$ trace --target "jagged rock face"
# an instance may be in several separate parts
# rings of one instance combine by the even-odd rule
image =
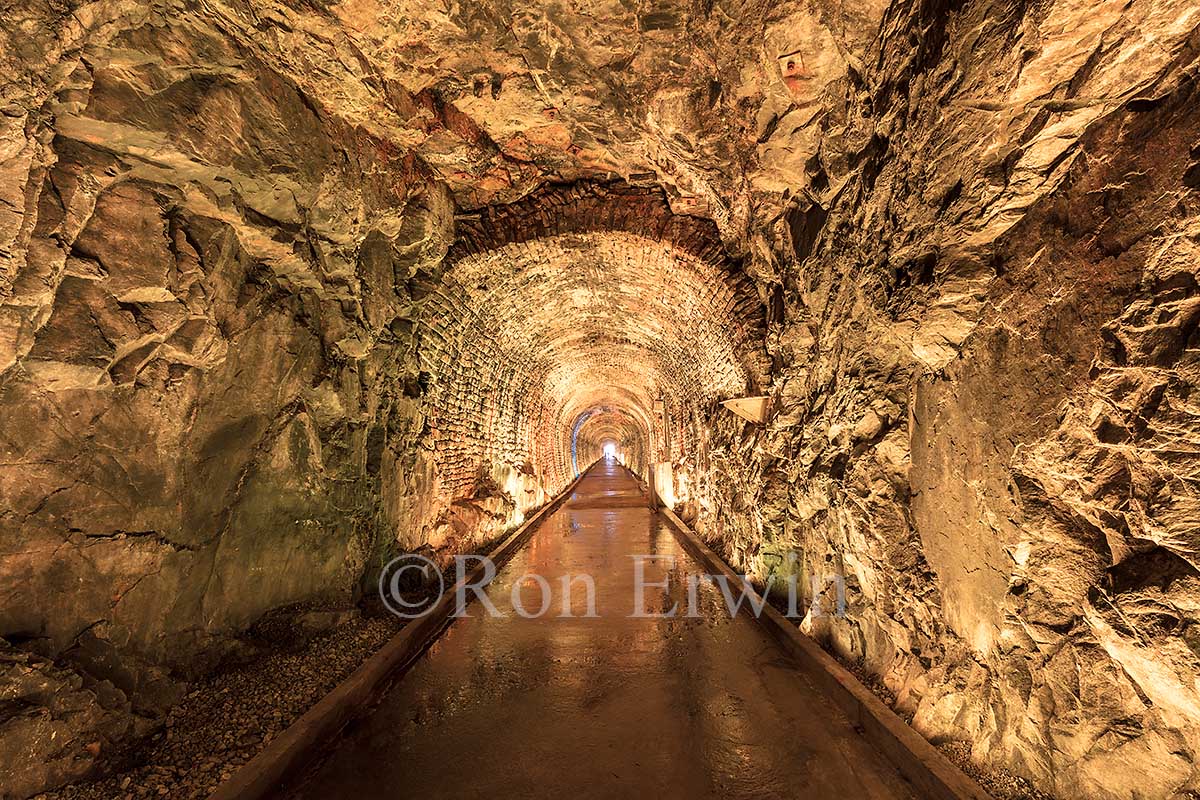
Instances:
[[[1193,644],[1197,579],[1191,479],[1195,430],[1190,407],[1197,200],[1190,176],[1200,135],[1193,85],[1200,8],[1182,3],[1088,6],[1056,2],[1029,9],[982,3],[952,8],[893,5],[882,26],[877,69],[860,85],[844,137],[861,148],[850,161],[819,159],[837,192],[806,199],[764,235],[811,258],[780,270],[798,323],[779,340],[788,364],[779,381],[781,411],[751,462],[766,470],[758,481],[769,508],[763,539],[743,537],[760,574],[789,550],[829,603],[837,578],[847,587],[848,617],[815,616],[806,627],[882,679],[917,728],[934,739],[965,739],[978,760],[1006,766],[1061,797],[1174,797],[1196,788],[1195,682],[1200,666]]]
[[[611,442],[733,562],[764,582],[797,571],[816,596],[846,586],[847,616],[809,618],[806,628],[880,678],[924,734],[971,743],[977,761],[1007,767],[1065,798],[1169,797],[1197,789],[1197,589],[1194,419],[1200,127],[1194,88],[1200,7],[1189,0],[1126,2],[654,3],[207,2],[98,1],[5,8],[0,141],[0,633],[127,697],[46,709],[41,718],[74,726],[66,744],[11,792],[76,776],[107,744],[177,697],[180,681],[217,663],[234,633],[271,608],[313,598],[350,602],[380,559],[396,549],[469,550],[512,525]],[[718,399],[770,393],[775,415],[757,427],[719,409]],[[30,724],[3,707],[3,726]]]
[[[45,659],[4,646],[0,651],[0,702],[4,716],[0,724],[0,749],[5,765],[5,792],[10,796],[28,796],[47,786],[55,786],[78,774],[81,765],[77,761],[87,762],[98,753],[102,743],[131,733],[130,703],[124,693],[108,682],[88,681],[72,670],[56,666]]]
[[[7,117],[5,187],[18,186],[19,224],[6,227],[0,393],[0,526],[0,634],[122,688],[142,715],[158,713],[179,697],[179,682],[214,665],[230,645],[230,636],[276,606],[304,600],[350,601],[373,553],[388,548],[398,521],[428,488],[414,444],[424,424],[420,404],[404,390],[414,377],[411,334],[391,323],[407,311],[408,282],[423,264],[436,264],[450,243],[451,200],[407,154],[313,105],[299,87],[232,39],[190,15],[175,20],[133,8],[87,6],[66,21],[64,38],[82,21],[116,19],[91,29],[86,53],[23,66],[40,85],[8,102],[37,101]],[[63,738],[48,780],[78,773],[129,726]],[[7,53],[37,58],[35,40]]]

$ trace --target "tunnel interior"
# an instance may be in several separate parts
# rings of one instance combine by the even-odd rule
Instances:
[[[1200,87],[1198,0],[1007,0],[427,2],[423,0],[28,0],[4,6],[0,38],[0,797],[82,800],[145,793],[204,798],[402,630],[378,591],[389,563],[417,555],[433,574],[504,544],[592,466],[619,491],[625,520],[670,510],[727,566],[763,592],[800,586],[800,633],[856,676],[892,715],[1003,800],[1183,800],[1200,792]],[[703,676],[681,656],[673,675]],[[505,687],[500,670],[471,679]],[[604,541],[643,541],[626,529]]]
[[[758,393],[766,380],[765,309],[752,284],[726,254],[713,223],[673,213],[661,190],[624,184],[548,186],[515,204],[459,215],[459,235],[435,283],[417,290],[429,294],[418,328],[418,356],[429,380],[430,430],[438,488],[448,505],[485,495],[488,486],[521,485],[501,525],[508,528],[602,456],[605,441],[616,441],[628,467],[647,481],[655,464],[682,464],[703,457],[699,430],[709,428],[722,400]],[[436,547],[442,544],[436,532],[427,539]]]

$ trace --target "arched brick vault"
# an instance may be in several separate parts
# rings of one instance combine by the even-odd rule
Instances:
[[[429,376],[430,439],[441,498],[452,507],[501,488],[523,492],[507,510],[517,517],[599,455],[604,439],[617,441],[630,466],[646,475],[653,462],[682,460],[695,452],[718,400],[757,391],[765,382],[768,362],[764,347],[765,311],[752,285],[727,257],[711,221],[673,214],[662,191],[620,184],[551,185],[521,201],[460,216],[457,236],[439,280],[429,284],[420,330],[422,368]],[[520,473],[520,487],[510,479]]]

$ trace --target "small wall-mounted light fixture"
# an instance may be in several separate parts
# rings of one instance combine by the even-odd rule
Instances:
[[[751,396],[723,401],[721,405],[740,417],[754,423],[761,424],[767,419],[770,408],[770,396]]]

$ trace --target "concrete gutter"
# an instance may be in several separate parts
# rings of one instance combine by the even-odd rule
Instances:
[[[209,800],[257,800],[279,792],[288,780],[300,775],[320,752],[323,746],[335,737],[347,723],[370,707],[393,680],[400,676],[453,621],[454,600],[460,584],[478,582],[483,576],[484,567],[480,563],[462,582],[446,592],[427,614],[408,623],[379,650],[280,734],[209,796]],[[592,467],[588,467],[551,501],[545,504],[488,555],[498,568],[507,562],[526,541],[540,522],[573,493],[577,485]]]
[[[930,800],[992,800],[990,795],[898,716],[869,689],[772,605],[766,603],[758,620],[798,661],[818,688],[831,698],[870,743],[890,760],[902,775],[912,783],[920,797]],[[693,531],[668,508],[660,506],[659,513],[671,523],[680,542],[713,575],[724,575],[731,580],[731,586],[741,586],[744,578],[738,575]]]

